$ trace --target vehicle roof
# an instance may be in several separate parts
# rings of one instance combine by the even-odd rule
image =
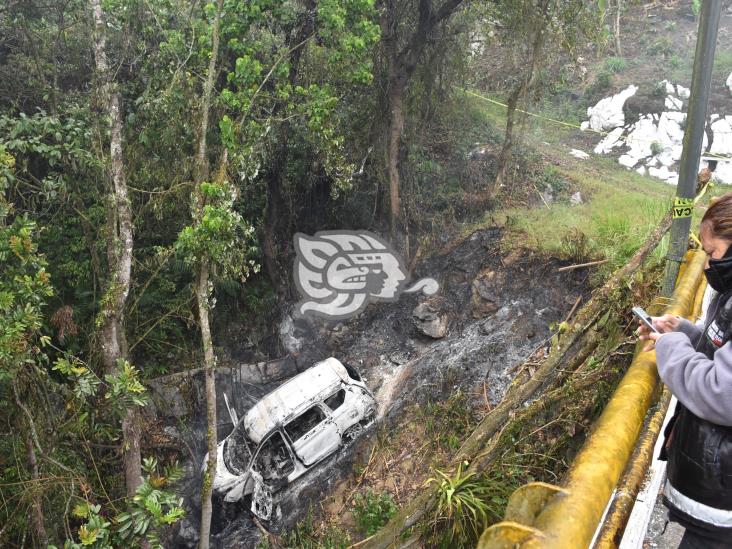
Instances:
[[[276,389],[265,396],[250,409],[243,418],[244,426],[249,438],[257,444],[271,431],[327,395],[325,393],[331,390],[342,382],[348,382],[349,378],[346,369],[337,359],[330,357],[292,378]]]

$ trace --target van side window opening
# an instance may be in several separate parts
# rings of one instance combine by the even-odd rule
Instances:
[[[285,426],[285,430],[291,441],[295,442],[311,430],[320,423],[325,420],[325,416],[322,410],[317,406],[313,406],[295,419]]]
[[[261,447],[254,464],[254,469],[261,474],[264,480],[280,479],[285,477],[294,471],[294,464],[291,455],[281,434],[277,432],[270,437]]]
[[[340,389],[338,392],[332,395],[323,402],[333,411],[340,407],[343,403],[345,399],[345,395],[346,393],[344,389]]]

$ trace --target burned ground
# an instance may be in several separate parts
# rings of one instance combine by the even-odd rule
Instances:
[[[316,320],[290,322],[288,336],[300,347],[293,360],[273,370],[280,376],[295,373],[330,355],[357,367],[376,396],[380,413],[379,438],[403,431],[415,418],[412,407],[415,403],[444,402],[459,392],[467,396],[467,405],[476,409],[493,405],[500,400],[515,373],[515,367],[546,344],[552,325],[563,320],[577,301],[589,288],[586,269],[557,272],[560,262],[529,251],[500,249],[500,230],[484,228],[442,250],[419,264],[411,278],[434,277],[440,282],[441,289],[437,296],[403,295],[398,302],[371,305],[355,319],[343,322]],[[376,428],[372,428],[368,435],[331,455],[276,497],[275,518],[262,526],[275,533],[287,530],[325,500],[331,494],[352,485],[354,463],[367,464],[372,447],[377,443]],[[254,547],[261,533],[243,504],[219,510],[211,543],[219,547]],[[177,535],[176,547],[190,547],[195,543],[198,515],[196,508],[199,464],[202,458],[202,448],[192,450],[198,463],[189,463],[188,516]],[[397,491],[397,502],[420,485],[416,479],[428,473],[429,463],[419,463],[419,455],[394,456],[413,473],[399,468],[396,479],[384,480],[383,488]],[[247,395],[238,395],[236,405],[240,418],[249,406],[278,383],[256,383],[254,378],[243,385],[228,384],[229,389],[246,386]],[[442,325],[445,335],[438,340],[424,334],[424,316],[417,320],[412,314],[419,305],[428,306],[432,314],[427,321]],[[331,513],[342,510],[348,500],[343,494],[329,503]],[[193,442],[204,424],[200,416],[188,438]]]

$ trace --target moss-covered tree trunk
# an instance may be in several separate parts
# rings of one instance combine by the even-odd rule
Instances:
[[[208,455],[204,477],[201,498],[201,520],[199,548],[204,549],[209,547],[210,526],[212,515],[212,485],[217,465],[217,426],[216,405],[215,360],[209,322],[209,263],[205,260],[200,267],[196,287],[196,296],[200,328],[204,353],[204,367],[207,423],[207,432],[206,439]]]
[[[102,323],[101,330],[102,361],[107,374],[115,370],[118,360],[126,358],[128,349],[125,333],[124,308],[129,294],[133,245],[132,214],[123,159],[122,111],[121,94],[112,84],[106,52],[106,29],[104,16],[100,0],[91,0],[95,31],[94,50],[96,75],[100,83],[100,95],[106,106],[109,119],[110,141],[110,168],[112,184],[108,208],[109,231],[107,248],[108,252],[109,275],[101,312]],[[123,465],[128,496],[133,495],[141,482],[140,415],[136,407],[131,407],[122,422],[123,440]]]

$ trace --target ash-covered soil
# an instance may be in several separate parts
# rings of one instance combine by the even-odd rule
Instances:
[[[299,371],[330,355],[357,367],[377,397],[381,426],[397,426],[405,406],[418,402],[442,400],[457,390],[467,392],[484,383],[487,400],[493,405],[501,399],[519,364],[546,343],[551,334],[550,326],[564,319],[580,297],[589,292],[587,269],[556,272],[563,263],[529,251],[504,252],[500,248],[500,229],[483,229],[418,264],[411,280],[432,276],[440,283],[440,291],[434,296],[403,294],[397,303],[372,304],[358,317],[348,321],[335,322],[286,318],[282,323],[281,339],[292,351]],[[368,454],[374,442],[373,427],[370,433],[326,459],[277,496],[276,518],[260,526],[272,532],[286,531],[327,497],[336,484],[350,474],[354,463]],[[255,547],[262,533],[243,504],[216,510],[212,541],[213,547]],[[196,543],[198,524],[198,489],[190,488],[187,499],[188,515],[181,526],[172,545],[176,547],[193,547]],[[242,400],[245,404],[272,389],[272,384],[251,388],[249,397]],[[189,487],[200,485],[194,465],[189,465]],[[420,321],[412,315],[418,306]],[[441,337],[437,339],[425,335],[425,331]]]

